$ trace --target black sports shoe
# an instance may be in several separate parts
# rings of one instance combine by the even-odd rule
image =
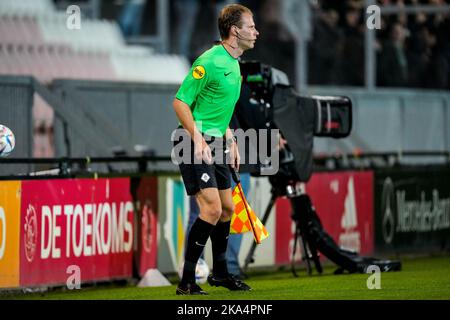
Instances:
[[[180,283],[177,288],[176,291],[176,295],[208,295],[208,293],[202,290],[202,288],[195,283],[188,283],[184,285],[183,285]]]
[[[232,291],[250,291],[251,287],[246,284],[242,281],[237,279],[237,278],[230,274],[229,273],[227,277],[223,278],[215,276],[212,274],[210,274],[207,279],[208,283],[212,286],[217,286],[215,287],[221,286],[227,288]]]

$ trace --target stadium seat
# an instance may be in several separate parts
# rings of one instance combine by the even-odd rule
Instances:
[[[37,26],[36,19],[32,17],[27,17],[9,16],[3,15],[5,16],[0,16],[0,42],[8,44],[9,43],[13,43],[17,44],[22,43],[26,44],[35,43],[42,43],[43,41],[42,37]]]
[[[44,83],[48,83],[57,78],[104,80],[136,81],[160,83],[180,83],[189,68],[189,64],[185,57],[171,55],[155,54],[151,48],[137,45],[127,45],[116,22],[103,20],[82,19],[81,28],[72,30],[67,27],[67,16],[66,12],[55,10],[52,0],[0,0],[0,74],[32,75]]]
[[[56,11],[53,2],[50,0],[22,0],[18,1],[14,0],[0,0],[0,15],[4,15],[25,16],[29,16],[34,17],[47,14],[47,13]]]

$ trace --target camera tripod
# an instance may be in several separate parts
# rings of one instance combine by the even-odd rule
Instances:
[[[298,276],[296,271],[295,262],[295,254],[297,249],[297,245],[301,244],[303,251],[308,275],[312,274],[311,262],[313,262],[317,272],[321,274],[323,270],[319,258],[319,254],[314,241],[309,241],[309,235],[308,228],[312,227],[307,216],[311,207],[311,202],[309,197],[302,189],[302,183],[293,181],[290,181],[285,188],[279,186],[275,183],[272,183],[271,198],[267,206],[262,219],[262,224],[265,224],[275,203],[277,198],[283,196],[287,196],[290,200],[293,211],[291,217],[296,222],[296,227],[294,237],[294,242],[291,260],[291,270],[294,276]],[[247,271],[249,264],[254,262],[254,253],[256,249],[256,242],[253,242],[245,260],[243,270]]]

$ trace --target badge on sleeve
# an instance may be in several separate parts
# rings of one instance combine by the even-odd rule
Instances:
[[[198,80],[203,78],[205,76],[206,72],[204,67],[202,66],[196,66],[194,69],[192,74],[194,78]]]

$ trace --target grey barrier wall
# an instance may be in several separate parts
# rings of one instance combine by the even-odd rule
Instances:
[[[76,128],[72,123],[68,130],[68,136],[70,143],[70,156],[74,157],[95,156],[112,156],[114,149],[125,149],[128,155],[138,155],[143,147],[153,153],[153,155],[164,156],[170,155],[171,149],[171,144],[170,140],[172,132],[177,126],[177,120],[172,108],[172,102],[178,87],[177,85],[162,85],[124,82],[60,80],[55,80],[51,89],[66,103],[70,102],[71,112],[77,113],[84,119],[82,126],[91,127],[103,142],[103,150],[99,150],[95,145],[88,145],[77,137]],[[55,144],[56,156],[67,156],[67,147],[63,137],[64,126],[58,119],[55,124]],[[161,163],[152,167],[156,169],[176,169],[171,163]],[[113,170],[133,169],[126,165],[114,164]]]
[[[444,91],[389,89],[378,89],[374,91],[353,88],[319,87],[309,87],[310,94],[325,95],[344,95],[351,98],[353,105],[353,130],[348,139],[337,140],[316,138],[315,143],[315,152],[334,152],[338,150],[345,153],[350,152],[355,148],[359,148],[365,152],[380,152],[389,151],[398,152],[410,150],[427,151],[450,151],[450,91]],[[421,158],[425,163],[431,159]]]
[[[170,136],[178,124],[171,105],[178,86],[132,83],[64,80],[55,80],[50,91],[31,77],[0,76],[0,108],[1,114],[0,123],[6,125],[12,129],[16,137],[16,148],[9,158],[33,158],[33,95],[38,94],[52,107],[55,113],[54,133],[55,157],[111,157],[115,148],[123,149],[127,155],[139,155],[142,148],[151,150],[154,155],[170,155],[171,147]],[[0,175],[26,174],[35,171],[36,165],[1,164]],[[128,165],[115,164],[110,166],[104,165],[93,166],[95,170],[111,169],[110,171],[125,169],[136,170]],[[155,170],[177,169],[170,163],[152,165]],[[38,166],[38,170],[48,168]]]
[[[170,154],[171,148],[170,136],[178,121],[170,105],[179,85],[149,84],[140,83],[66,80],[55,80],[50,91],[32,78],[12,76],[1,76],[0,81],[0,104],[1,116],[0,123],[9,124],[17,138],[16,149],[10,157],[31,157],[33,153],[33,122],[31,110],[34,92],[42,96],[55,111],[54,138],[56,157],[80,157],[111,156],[113,148],[119,146],[126,151],[128,155],[139,155],[135,145],[141,145],[153,151],[155,155],[166,156]],[[339,150],[343,153],[351,152],[358,147],[364,152],[408,151],[412,150],[427,151],[450,151],[450,92],[444,91],[389,89],[379,89],[372,91],[355,88],[321,87],[310,87],[308,94],[331,95],[345,95],[351,97],[353,104],[353,131],[349,138],[340,140],[316,138],[314,152],[332,153]],[[172,164],[168,163],[156,169],[176,169]],[[11,172],[22,172],[30,168],[22,165]],[[419,160],[425,163],[436,160],[423,157]],[[16,165],[8,165],[9,170]],[[403,158],[405,164],[409,159]],[[123,167],[113,165],[119,169]]]
[[[311,87],[309,94],[330,95],[345,95],[351,97],[353,104],[353,131],[349,138],[340,140],[316,138],[314,149],[316,153],[340,151],[346,153],[358,148],[365,152],[380,152],[391,151],[398,152],[411,150],[428,151],[450,151],[450,92],[446,91],[383,89],[372,91],[357,88]],[[145,145],[152,149],[159,155],[170,155],[170,134],[178,123],[171,107],[171,103],[178,86],[174,85],[164,85],[104,82],[72,81],[57,81],[55,88],[58,93],[77,102],[75,106],[84,105],[91,109],[98,110],[100,114],[108,118],[131,143]],[[82,146],[73,145],[74,155],[86,155]],[[437,159],[422,158],[413,160],[426,162]],[[57,146],[63,147],[61,140]]]
[[[32,135],[33,135],[32,109],[33,105],[33,96],[34,92],[32,82],[32,78],[28,77],[12,76],[0,76],[0,123],[10,128],[14,132],[16,143],[14,151],[8,156],[11,158],[21,158],[32,157],[33,143]],[[0,175],[19,173],[26,173],[31,169],[31,165],[21,164],[7,164],[9,165],[0,164]]]

